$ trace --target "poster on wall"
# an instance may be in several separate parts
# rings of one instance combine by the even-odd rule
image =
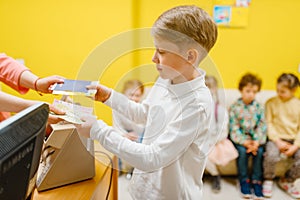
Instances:
[[[236,6],[239,7],[248,7],[250,4],[250,0],[236,0]]]
[[[229,25],[229,24],[231,20],[231,6],[215,5],[213,11],[213,15],[214,21],[215,21],[217,25]]]
[[[249,8],[250,0],[234,0],[234,2],[230,2],[233,4],[227,5],[223,5],[224,1],[218,0],[218,2],[223,3],[220,5],[215,4],[213,8],[213,18],[216,23],[218,26],[229,27],[243,28],[248,26],[249,16]],[[228,1],[225,2],[229,3]]]
[[[230,5],[235,6],[233,5],[240,7],[248,7],[250,4],[251,0],[213,0],[213,4],[216,5]]]

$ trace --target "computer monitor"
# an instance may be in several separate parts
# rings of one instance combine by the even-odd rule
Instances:
[[[44,139],[47,121],[48,120],[49,108],[47,104],[41,103],[36,104],[16,114],[10,118],[0,123],[0,200],[18,200],[29,199],[35,185],[37,172],[40,160],[41,152]]]

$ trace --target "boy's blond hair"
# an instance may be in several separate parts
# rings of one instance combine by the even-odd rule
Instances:
[[[186,44],[190,44],[195,41],[208,53],[215,43],[217,38],[217,26],[211,17],[202,9],[196,6],[190,5],[184,6],[178,6],[171,9],[163,13],[155,22],[152,29],[152,34],[155,36],[164,38],[175,44],[183,45]]]

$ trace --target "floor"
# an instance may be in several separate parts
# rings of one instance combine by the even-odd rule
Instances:
[[[222,188],[221,192],[217,194],[213,193],[210,186],[210,178],[205,176],[204,181],[204,193],[203,191],[204,196],[203,200],[239,200],[244,199],[240,197],[240,195],[239,190],[237,186],[237,181],[235,177],[222,177],[221,184]],[[119,183],[118,187],[119,193],[119,200],[131,200],[131,198],[127,190],[128,185],[129,181],[125,176],[126,175],[122,175],[120,176],[119,177]],[[277,185],[278,184],[274,184],[274,191],[273,196],[272,198],[268,198],[268,200],[291,200],[294,198],[292,198],[280,189]]]

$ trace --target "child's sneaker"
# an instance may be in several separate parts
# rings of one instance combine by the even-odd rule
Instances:
[[[263,200],[264,198],[264,196],[262,192],[262,185],[261,181],[253,181],[252,183],[252,187],[254,191],[255,196],[254,199],[257,200]]]
[[[273,192],[273,181],[271,180],[265,180],[263,183],[263,187],[262,192],[264,197],[266,197],[270,198],[272,196]]]
[[[296,187],[295,186],[293,182],[288,182],[284,179],[280,179],[278,182],[279,186],[284,190],[291,196],[294,198],[298,199],[299,197],[300,199],[300,189]]]
[[[248,179],[244,181],[241,181],[240,183],[240,187],[241,193],[243,198],[248,199],[250,199],[252,195],[251,195],[250,180]]]

